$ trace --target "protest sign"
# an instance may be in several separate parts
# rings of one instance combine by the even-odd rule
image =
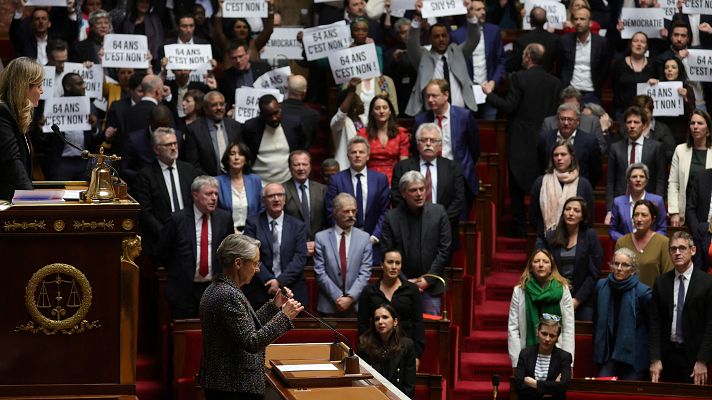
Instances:
[[[676,116],[684,114],[684,105],[682,96],[679,95],[678,90],[682,85],[682,81],[670,81],[666,82],[660,82],[655,85],[650,85],[646,83],[637,83],[637,95],[649,95],[654,100],[654,107],[653,116]]]
[[[302,46],[297,39],[297,35],[303,29],[298,27],[294,28],[281,28],[275,27],[269,40],[260,55],[261,59],[276,59],[302,60]]]
[[[43,127],[43,132],[47,133],[52,131],[51,126],[56,123],[62,132],[70,130],[79,131],[84,131],[92,128],[89,122],[90,108],[90,100],[88,96],[82,97],[54,97],[46,100],[44,108],[44,114],[46,121]]]
[[[210,62],[212,58],[212,52],[211,45],[207,44],[201,45],[173,44],[168,45],[164,45],[165,56],[168,59],[167,70],[187,70],[212,69]]]
[[[393,10],[415,10],[415,6],[416,0],[391,0],[391,15],[393,15]]]
[[[686,59],[688,66],[688,79],[692,81],[707,82],[712,82],[712,50],[704,50],[688,49],[688,55]]]
[[[467,10],[462,0],[424,0],[422,4],[422,18],[441,17],[445,16],[462,15],[466,14]]]
[[[103,97],[103,86],[104,74],[102,65],[96,64],[89,69],[86,68],[83,63],[75,63],[65,62],[64,67],[64,72],[63,76],[68,73],[76,73],[80,75],[84,81],[86,88],[85,95],[91,98],[99,98]]]
[[[286,67],[278,68],[265,73],[255,80],[253,86],[259,89],[267,89],[271,88],[276,89],[283,95],[287,93],[288,78],[291,74],[291,68],[287,65]]]
[[[481,85],[476,83],[472,85],[473,92],[475,97],[475,100],[477,104],[483,104],[486,102],[486,98],[487,96],[484,92]]]
[[[25,0],[23,3],[24,6],[33,6],[50,7],[54,6],[55,7],[67,7],[67,0]]]
[[[278,102],[282,101],[283,97],[277,89],[266,89],[247,87],[236,88],[235,95],[235,110],[234,119],[242,124],[249,119],[259,116],[259,106],[258,104],[260,97],[267,94],[271,94],[275,96]]]
[[[329,54],[329,63],[336,84],[341,84],[347,82],[352,78],[356,77],[364,79],[380,76],[381,72],[374,44],[371,43],[363,45],[336,51]]]
[[[43,66],[44,76],[42,81],[41,86],[43,92],[39,99],[45,100],[54,96],[55,89],[54,89],[56,70],[55,66]]]
[[[658,2],[665,11],[665,19],[668,20],[672,20],[673,16],[676,14],[677,8],[676,3],[677,5],[677,0],[658,0]]]
[[[685,0],[682,9],[682,13],[687,14],[699,14],[712,15],[712,0]]]
[[[660,30],[664,28],[664,19],[665,11],[661,8],[622,8],[620,19],[623,25],[623,30],[620,35],[624,39],[631,39],[635,33],[639,31],[645,33],[650,38],[661,38]]]
[[[224,0],[222,8],[223,18],[248,18],[250,17],[263,18],[268,18],[268,3],[264,0]]]
[[[148,54],[147,37],[142,35],[107,34],[104,38],[104,57],[102,63],[102,67],[113,68],[135,68],[144,69],[149,66],[148,59]]]
[[[566,8],[562,3],[552,0],[527,0],[525,3],[525,16],[523,19],[523,29],[528,30],[532,29],[529,19],[530,14],[532,9],[536,7],[540,7],[546,10],[547,22],[546,28],[550,26],[556,29],[563,29],[564,23],[566,20]]]
[[[303,35],[303,45],[307,60],[312,61],[319,59],[328,57],[330,52],[348,47],[352,41],[350,29],[343,20],[327,25],[322,25],[311,28],[305,29]]]

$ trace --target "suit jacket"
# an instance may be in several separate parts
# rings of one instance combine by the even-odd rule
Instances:
[[[709,224],[708,217],[710,209],[710,199],[712,196],[712,170],[708,169],[696,173],[697,174],[690,182],[687,192],[687,199],[685,216],[685,222],[693,236],[697,250],[696,254],[692,257],[696,264],[703,271],[708,271],[708,250],[710,246],[712,237],[709,231]]]
[[[124,127],[127,132],[132,132],[149,127],[150,118],[153,110],[157,104],[149,100],[141,100],[130,108],[128,112],[124,114]]]
[[[198,381],[205,388],[220,391],[250,393],[263,395],[265,386],[264,372],[265,358],[265,348],[294,326],[290,319],[276,307],[273,302],[269,302],[255,312],[241,290],[227,277],[221,275],[205,290],[200,306],[200,316],[203,341],[203,352]]]
[[[209,175],[216,176],[220,173],[221,168],[219,166],[221,155],[218,158],[215,153],[213,142],[208,125],[208,120],[205,116],[188,125],[186,136],[186,142],[184,150],[185,161],[189,162]],[[242,128],[240,124],[233,119],[225,118],[222,120],[227,137],[226,145],[232,143],[236,143],[242,140]]]
[[[712,362],[712,276],[694,267],[690,281],[688,282],[682,316],[683,339],[685,344],[685,354],[691,366],[697,361],[708,363]],[[649,332],[650,360],[661,360],[665,354],[676,351],[670,347],[671,327],[674,310],[674,290],[675,270],[667,272],[656,279],[653,289],[653,303],[650,308],[650,328]]]
[[[235,91],[237,88],[237,79],[240,74],[240,72],[233,66],[222,72],[218,85],[219,91],[224,94],[227,108],[228,109],[235,103]],[[250,68],[253,78],[255,81],[258,77],[271,70],[270,66],[268,64],[261,62],[250,61]]]
[[[314,140],[318,128],[320,117],[320,113],[308,106],[301,101],[293,99],[285,99],[281,104],[281,122],[284,130],[291,132],[302,132],[305,136],[305,149],[310,148]]]
[[[600,180],[602,165],[600,150],[598,143],[594,135],[580,129],[577,129],[574,141],[574,149],[579,168],[580,176],[587,178],[594,188]],[[540,173],[544,173],[551,161],[551,155],[556,141],[558,128],[546,133],[540,136],[538,146],[539,158],[540,164],[539,169]]]
[[[441,157],[436,158],[437,168],[437,182],[436,197],[437,203],[444,207],[448,216],[451,225],[452,251],[459,249],[459,220],[465,204],[464,183],[463,174],[457,162]],[[393,171],[391,187],[391,194],[392,204],[394,208],[399,206],[405,204],[398,187],[398,184],[402,175],[409,171],[416,171],[420,172],[420,156],[414,156],[396,163]]]
[[[273,271],[273,257],[274,251],[271,232],[266,211],[256,216],[248,218],[243,234],[255,238],[263,244],[260,248],[260,255],[261,263],[260,270],[251,281],[242,288],[252,305],[259,308],[270,299],[264,284],[273,278],[278,280],[280,287],[286,286],[292,290],[295,298],[304,305],[308,307],[309,299],[307,287],[304,277],[304,268],[306,261],[306,228],[302,221],[288,215],[284,215],[279,252],[281,273],[276,277]]]
[[[591,77],[594,87],[594,91],[599,99],[601,99],[601,89],[607,75],[609,60],[606,39],[598,35],[590,34],[591,48],[590,61],[591,73]],[[576,55],[576,41],[578,40],[575,33],[571,33],[562,36],[560,40],[562,52],[559,60],[560,70],[560,76],[563,86],[569,86],[571,82],[573,74]]]
[[[131,132],[125,135],[121,164],[121,176],[130,184],[134,182],[139,171],[143,168],[153,163],[156,159],[156,155],[153,150],[150,129],[147,127]],[[176,131],[176,137],[179,149],[183,145],[182,134]],[[131,185],[128,189],[131,190]]]
[[[32,26],[32,17],[18,19],[12,18],[9,30],[9,35],[17,57],[24,56],[37,59],[37,41]],[[70,44],[74,43],[78,37],[79,29],[79,24],[77,20],[73,21],[67,17],[66,8],[60,7],[56,7],[49,10],[49,17],[51,24],[48,30],[48,40],[61,39]]]
[[[368,193],[367,194],[365,214],[363,218],[364,223],[363,227],[358,227],[373,236],[381,238],[383,219],[390,203],[388,181],[385,175],[367,168]],[[344,192],[356,197],[355,189],[351,179],[351,169],[346,169],[332,176],[327,191],[326,204],[328,223],[333,225],[333,199],[340,193]]]
[[[608,143],[602,132],[602,128],[600,124],[600,120],[597,116],[581,114],[579,116],[579,124],[578,129],[591,133],[595,136],[599,145],[601,155],[602,154],[607,154],[608,150]],[[554,114],[546,117],[541,126],[540,134],[543,135],[552,130],[558,130],[558,115]]]
[[[101,59],[99,56],[99,50],[103,47],[101,38],[99,38],[90,31],[88,38],[70,45],[69,52],[69,60],[72,62],[82,63],[86,61],[91,61],[97,64],[101,64]]]
[[[252,154],[252,158],[250,161],[254,164],[258,154],[266,125],[263,119],[259,116],[245,121],[242,135],[245,143]],[[299,125],[281,124],[285,136],[289,146],[289,152],[296,150],[307,150],[310,143],[308,143],[308,135],[303,126]]]
[[[475,167],[480,154],[480,138],[478,126],[472,114],[469,109],[454,106],[450,106],[450,130],[452,147],[454,155],[454,160],[458,162],[462,171],[467,186],[474,195],[479,194],[479,180],[476,173]],[[436,121],[433,111],[420,112],[416,117],[412,131],[416,132],[418,127],[423,123]],[[417,149],[416,140],[411,140],[411,154],[418,154]]]
[[[566,351],[554,346],[551,356],[549,368],[546,380],[538,380],[536,389],[531,388],[524,383],[524,377],[534,377],[538,350],[538,345],[534,345],[523,349],[520,354],[516,368],[513,384],[518,393],[519,398],[523,400],[537,400],[543,398],[544,395],[551,395],[551,399],[566,399],[566,391],[572,375],[572,355]],[[561,374],[561,379],[557,380],[558,374]]]
[[[261,200],[262,185],[258,176],[254,174],[243,174],[243,178],[244,188],[248,203],[248,209],[247,216],[250,217],[256,216],[265,209]],[[233,208],[232,195],[231,178],[229,174],[222,174],[217,176],[219,187],[218,207],[227,211],[232,215]]]
[[[32,174],[32,169],[30,149],[28,139],[21,133],[15,120],[12,116],[8,107],[5,103],[0,102],[0,200],[12,200],[15,190],[20,189],[31,190],[33,187],[31,178]]]
[[[677,145],[676,141],[669,126],[663,122],[654,120],[654,128],[648,133],[648,138],[661,142],[666,158],[666,163],[670,163]],[[627,129],[623,126],[620,133],[621,138],[626,139],[628,138],[628,134]]]
[[[185,316],[198,314],[198,305],[193,299],[193,285],[196,267],[198,258],[194,208],[190,206],[171,215],[171,219],[162,238],[161,252],[168,274],[166,286],[166,296],[172,308],[174,314]],[[212,214],[210,219],[212,234],[210,250],[212,263],[212,274],[214,278],[223,271],[216,253],[218,247],[225,237],[234,232],[230,215],[222,209],[216,209]]]
[[[484,23],[482,29],[482,37],[484,41],[485,49],[485,57],[487,73],[486,77],[488,81],[493,80],[497,86],[501,83],[505,73],[506,56],[503,47],[501,39],[501,31],[499,26],[491,23]],[[455,30],[450,32],[450,36],[452,41],[459,44],[465,42],[467,35],[467,26],[461,26]],[[472,75],[472,58],[468,58],[468,71]]]
[[[163,173],[157,160],[154,160],[151,164],[141,169],[136,177],[133,189],[133,194],[136,200],[141,206],[139,217],[143,239],[144,247],[152,257],[159,257],[159,243],[165,227],[170,221],[172,210],[169,191],[170,187],[166,185]],[[193,179],[200,174],[192,165],[177,159],[175,165],[177,170],[181,196],[184,208],[192,208],[193,201],[190,187]]]
[[[339,243],[336,239],[335,227],[331,227],[317,233],[315,239],[314,272],[319,288],[319,296],[317,310],[321,313],[336,313],[335,300],[342,296],[349,296],[354,299],[353,307],[357,312],[358,306],[358,300],[371,275],[372,255],[372,248],[369,234],[355,227],[351,228],[351,236],[347,253],[346,283],[344,287],[339,254]]]
[[[630,194],[625,194],[614,198],[610,223],[608,231],[611,239],[615,242],[621,237],[634,231],[631,214]],[[667,229],[667,213],[663,197],[655,194],[646,192],[643,199],[649,200],[655,204],[658,208],[659,212],[657,219],[655,222],[654,230],[662,235],[666,235]]]
[[[537,28],[518,38],[513,44],[513,49],[509,56],[506,65],[506,70],[509,72],[517,71],[522,69],[522,54],[527,45],[534,43],[542,44],[546,50],[542,60],[542,67],[549,73],[554,73],[554,63],[558,60],[561,46],[559,39],[559,35],[549,32],[542,28]]]
[[[286,181],[282,184],[285,189],[286,197],[284,209],[285,213],[305,222],[307,225],[307,236],[309,241],[313,241],[316,233],[326,228],[327,215],[325,202],[327,194],[327,187],[319,182],[309,179],[308,182],[310,217],[309,221],[305,221],[301,206],[300,196],[295,185],[293,180]]]
[[[183,99],[178,97],[178,83],[174,80],[167,80],[163,83],[170,88],[172,96],[170,101],[166,103],[173,113],[173,120],[178,122],[179,118],[177,110],[177,106]],[[211,91],[210,87],[205,84],[206,83],[190,81],[187,86],[187,90],[199,90],[205,94]]]
[[[114,154],[122,154],[123,144],[125,140],[125,137],[128,133],[125,126],[125,115],[132,107],[131,103],[132,101],[131,97],[125,97],[111,103],[106,115],[105,127],[113,127],[117,129],[116,135],[112,139],[110,152]]]
[[[383,236],[380,244],[383,252],[392,249],[398,249],[403,257],[403,272],[407,278],[417,278],[427,273],[443,277],[445,267],[449,264],[451,243],[452,239],[450,225],[445,209],[440,204],[425,203],[422,210],[420,245],[418,248],[412,248],[410,238],[409,220],[414,216],[405,204],[389,211],[386,215],[383,227]],[[442,293],[443,285],[431,278],[427,278],[431,284],[428,288],[429,293],[436,295]]]
[[[606,191],[606,197],[607,209],[611,210],[614,197],[625,194],[627,190],[626,171],[629,164],[628,140],[620,140],[610,146],[608,158],[608,165]],[[645,139],[643,145],[641,161],[649,168],[649,179],[645,190],[654,194],[663,195],[665,192],[667,171],[664,152],[661,143],[657,141],[649,139]]]
[[[432,80],[436,65],[442,55],[435,53],[420,46],[420,28],[411,28],[408,33],[407,52],[414,66],[418,66],[418,73],[417,80],[413,87],[405,113],[409,115],[414,116],[423,110],[423,100],[422,93],[428,82]],[[480,39],[479,25],[467,23],[468,29],[467,39],[461,46],[451,42],[446,51],[450,73],[460,84],[465,105],[472,111],[477,111],[477,106],[472,88],[470,75],[467,70],[467,59],[472,59],[472,54]]]
[[[667,197],[669,214],[679,214],[681,218],[685,216],[686,204],[686,192],[689,187],[690,168],[693,152],[692,148],[688,147],[686,143],[682,143],[676,147],[671,164],[669,175]],[[708,169],[712,168],[712,151],[708,150],[705,162],[705,168]]]

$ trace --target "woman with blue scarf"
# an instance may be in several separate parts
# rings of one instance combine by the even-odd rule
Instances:
[[[596,311],[594,317],[594,347],[593,359],[599,366],[599,376],[616,376],[621,380],[644,380],[650,364],[648,354],[648,311],[652,297],[652,292],[650,287],[640,282],[637,274],[638,262],[635,252],[627,248],[621,248],[616,251],[610,264],[611,272],[608,276],[597,283]]]

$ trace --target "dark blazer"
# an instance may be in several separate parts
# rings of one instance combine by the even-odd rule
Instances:
[[[308,180],[310,219],[308,222],[304,221],[299,194],[293,180],[286,181],[282,184],[285,189],[286,197],[284,209],[285,213],[305,222],[307,225],[307,237],[309,241],[313,241],[316,233],[326,228],[327,215],[325,202],[327,194],[327,187],[320,183],[310,179]]]
[[[625,194],[627,189],[626,170],[629,164],[628,144],[628,140],[621,140],[612,144],[609,149],[606,191],[606,197],[607,209],[611,210],[613,198]],[[649,139],[645,139],[643,144],[642,155],[642,162],[649,168],[649,179],[646,187],[646,191],[663,196],[666,192],[666,181],[668,176],[664,151],[661,143],[655,140]]]
[[[537,383],[537,389],[533,389],[524,383],[524,377],[534,377],[538,348],[538,344],[524,348],[520,353],[513,382],[514,389],[518,392],[519,398],[523,400],[537,400],[541,399],[546,395],[551,395],[550,399],[565,399],[568,386],[571,379],[572,369],[572,355],[566,351],[554,346],[551,356],[548,374],[546,381],[540,380]],[[561,374],[561,380],[557,381],[558,374]]]
[[[450,225],[445,209],[440,204],[425,203],[422,210],[420,248],[411,248],[409,221],[413,217],[406,205],[402,205],[386,213],[382,231],[381,248],[383,252],[392,249],[398,249],[403,257],[403,272],[409,279],[419,277],[427,273],[443,277],[445,268],[449,263],[451,254],[450,249],[452,239]],[[428,288],[429,293],[436,295],[442,293],[443,289],[442,285],[437,281],[427,278],[431,284]]]
[[[198,257],[196,253],[197,245],[194,208],[190,206],[171,215],[171,219],[162,237],[161,252],[168,274],[166,285],[166,296],[172,308],[174,315],[189,316],[196,316],[198,312],[198,304],[193,298],[193,284]],[[218,247],[225,237],[234,232],[231,216],[225,211],[218,208],[213,212],[210,220],[212,233],[211,250],[212,270],[213,278],[222,272],[222,267],[219,263],[216,252]]]
[[[439,156],[435,161],[437,164],[437,185],[436,196],[437,204],[441,204],[446,210],[451,225],[452,251],[459,249],[459,219],[465,205],[464,182],[463,175],[458,163]],[[420,156],[414,156],[404,160],[399,161],[395,166],[393,171],[391,187],[391,196],[392,204],[394,208],[405,203],[399,191],[398,184],[402,175],[409,171],[420,171]]]
[[[651,130],[647,138],[661,142],[666,159],[667,165],[671,162],[677,143],[669,126],[663,122],[654,120],[654,129]],[[623,125],[620,134],[621,138],[626,139],[628,138],[627,129]]]
[[[99,56],[99,51],[102,47],[102,39],[98,37],[90,31],[88,38],[70,45],[69,52],[69,60],[72,62],[82,63],[86,61],[91,61],[97,64],[101,64],[101,60]]]
[[[264,208],[261,198],[262,185],[258,176],[254,174],[244,174],[243,177],[244,188],[248,203],[248,217],[256,216],[265,209]],[[231,178],[229,174],[222,174],[217,176],[219,187],[218,207],[228,211],[232,216],[232,195]]]
[[[579,166],[580,176],[587,178],[594,188],[598,183],[601,176],[602,164],[599,144],[594,135],[578,128],[574,141],[574,150]],[[558,128],[540,136],[538,145],[539,159],[540,163],[539,168],[540,173],[544,173],[549,166],[553,149],[556,142]]]
[[[128,112],[124,113],[124,127],[128,133],[143,129],[148,127],[150,122],[152,112],[157,104],[149,100],[141,100],[129,109]]]
[[[132,106],[131,104],[132,100],[130,96],[127,96],[111,103],[111,105],[107,112],[105,127],[113,127],[117,129],[117,133],[112,139],[110,152],[114,154],[121,154],[125,137],[128,133],[125,127],[125,114],[130,110]]]
[[[543,180],[543,174],[533,183],[531,190],[531,198],[529,210],[529,221],[534,227],[537,234],[544,238],[545,229],[542,212],[539,201]],[[584,198],[585,199],[588,210],[594,210],[594,198],[592,186],[586,178],[579,177],[577,188],[576,195]]]
[[[186,136],[186,141],[184,149],[184,159],[211,176],[217,176],[220,172],[219,162],[222,155],[218,158],[216,156],[206,117],[203,117],[188,125]],[[227,136],[226,146],[233,142],[237,142],[242,140],[242,128],[240,124],[234,120],[225,117],[222,121],[224,125]]]
[[[485,57],[487,73],[487,80],[493,80],[497,86],[501,83],[505,73],[506,56],[503,47],[501,39],[501,31],[499,26],[491,23],[484,23],[482,27],[482,36],[485,46]],[[465,42],[467,35],[467,26],[462,26],[454,31],[450,31],[450,36],[453,42],[460,44]],[[472,61],[470,57],[468,60],[468,71],[472,74]]]
[[[527,45],[534,43],[542,44],[546,48],[542,61],[542,67],[549,73],[554,73],[554,63],[558,60],[560,51],[560,45],[559,36],[542,28],[537,28],[519,37],[513,44],[513,49],[507,60],[506,69],[509,72],[517,71],[522,69],[522,54]]]
[[[31,190],[33,187],[31,178],[32,174],[32,169],[30,149],[28,140],[23,134],[19,132],[19,128],[8,107],[5,103],[0,102],[0,200],[12,200],[15,190],[19,189],[24,190]]]
[[[634,231],[631,215],[631,207],[629,194],[625,194],[614,198],[610,223],[608,231],[611,240],[616,241],[621,237]],[[644,198],[653,202],[658,208],[659,214],[655,224],[654,230],[662,235],[666,235],[667,229],[667,213],[663,197],[661,196],[646,192]]]
[[[220,92],[224,94],[227,108],[228,110],[235,102],[235,91],[237,88],[237,78],[241,73],[233,66],[222,72],[222,73],[218,82],[218,88]],[[261,62],[250,61],[250,69],[252,72],[253,79],[255,80],[265,73],[270,71],[271,69],[268,64]]]
[[[171,188],[166,185],[162,171],[158,161],[154,159],[152,163],[140,170],[136,177],[133,189],[133,196],[141,206],[139,218],[143,240],[143,246],[152,257],[159,257],[159,243],[165,227],[170,221],[172,211],[169,192]],[[177,170],[181,196],[184,208],[192,208],[193,201],[190,187],[193,179],[200,174],[192,165],[177,159],[175,165]]]
[[[411,399],[415,399],[416,372],[415,368],[416,358],[413,341],[407,337],[400,337],[400,343],[402,348],[399,353],[385,360],[381,359],[372,358],[367,354],[360,352],[358,353],[362,358],[385,378]]]
[[[459,163],[461,169],[467,186],[472,194],[477,195],[479,192],[479,180],[476,173],[475,167],[480,155],[480,138],[478,126],[471,111],[468,109],[455,106],[450,106],[450,130],[452,147],[455,161]],[[416,115],[412,132],[416,132],[418,127],[423,123],[436,121],[432,111],[426,111]],[[411,140],[411,155],[418,154],[417,149],[416,140]]]
[[[266,124],[262,118],[259,116],[245,121],[243,128],[242,135],[245,143],[252,154],[252,159],[249,161],[254,164],[257,157],[264,132]],[[307,133],[302,125],[286,125],[282,123],[282,129],[289,146],[289,152],[296,150],[307,150],[309,145]]]
[[[305,136],[305,149],[309,148],[313,142],[319,125],[320,115],[316,110],[306,105],[302,101],[293,99],[285,99],[281,104],[281,122],[284,130],[291,132],[302,132]]]
[[[132,131],[125,135],[121,164],[121,177],[130,184],[135,182],[136,176],[141,169],[153,163],[156,159],[156,155],[153,150],[153,146],[151,140],[151,134],[149,128],[145,127],[136,131]],[[176,131],[176,139],[179,148],[183,145],[182,134]],[[129,185],[129,190],[133,189]]]
[[[683,336],[685,347],[685,354],[691,366],[697,361],[708,363],[712,362],[712,276],[711,276],[695,267],[688,285],[682,314]],[[671,327],[674,309],[674,288],[675,270],[667,272],[656,279],[653,289],[653,303],[650,308],[650,327],[649,332],[650,360],[662,360],[664,354],[669,354],[675,350],[670,347]]]
[[[709,231],[709,224],[708,217],[710,205],[710,199],[712,196],[712,170],[707,169],[697,173],[688,185],[685,218],[685,222],[693,236],[697,250],[696,254],[692,257],[696,264],[703,271],[707,271],[708,267],[707,258],[712,236]]]
[[[363,219],[364,223],[363,227],[355,226],[365,231],[371,235],[380,239],[382,234],[382,228],[384,216],[389,206],[390,201],[389,196],[389,190],[387,177],[383,174],[367,168],[368,191],[367,198],[367,207],[364,211],[365,214]],[[333,199],[340,193],[344,192],[356,197],[355,190],[351,178],[351,169],[346,169],[332,176],[327,191],[326,204],[328,224],[333,224]]]
[[[166,103],[173,113],[174,122],[178,121],[177,105],[184,99],[178,99],[178,83],[174,80],[167,80],[163,83],[170,88],[172,96],[170,101]],[[206,94],[211,91],[210,87],[204,83],[198,82],[190,81],[187,86],[187,90],[199,90],[203,93]]]
[[[592,115],[579,114],[579,124],[578,129],[591,133],[595,136],[599,145],[601,155],[602,154],[607,154],[608,150],[608,142],[603,134],[599,118]],[[541,126],[540,135],[543,135],[552,130],[558,130],[558,115],[554,114],[546,117]]]
[[[12,18],[9,30],[10,39],[15,51],[16,56],[26,56],[32,58],[37,59],[37,41],[32,26],[32,16],[21,19]],[[51,24],[48,30],[48,40],[59,39],[65,40],[70,45],[76,41],[79,31],[79,25],[78,20],[73,21],[67,17],[66,7],[56,7],[49,10],[49,17]]]
[[[608,72],[609,61],[606,39],[598,35],[590,34],[591,46],[590,64],[591,68],[591,77],[594,87],[594,91],[599,99],[601,99],[601,89]],[[561,82],[564,87],[569,86],[571,82],[573,74],[576,55],[576,41],[578,40],[575,33],[571,33],[562,36],[560,40],[561,44],[561,55],[559,61]]]

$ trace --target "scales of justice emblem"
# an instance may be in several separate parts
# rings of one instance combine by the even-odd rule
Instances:
[[[92,290],[88,280],[80,270],[68,264],[55,263],[46,266],[34,273],[27,284],[25,294],[25,304],[29,313],[33,320],[15,328],[15,332],[26,331],[32,333],[42,333],[49,335],[60,333],[69,335],[100,327],[99,321],[88,322],[85,318],[91,306],[92,296]]]

